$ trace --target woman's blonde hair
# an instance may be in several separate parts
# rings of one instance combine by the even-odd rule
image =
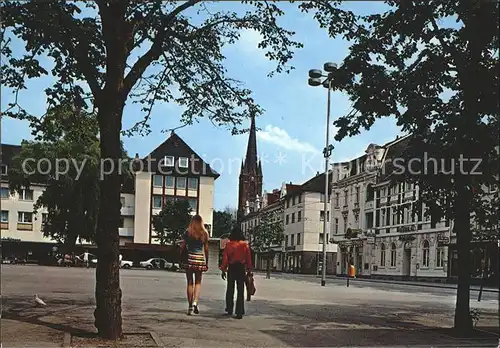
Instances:
[[[201,216],[199,215],[195,215],[191,220],[191,221],[188,227],[188,234],[191,238],[205,242],[207,241],[209,236],[207,230],[205,229],[203,220]]]

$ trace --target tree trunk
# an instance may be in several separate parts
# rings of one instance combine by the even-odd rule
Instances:
[[[458,332],[463,333],[471,332],[473,328],[472,319],[470,313],[470,249],[472,236],[470,226],[470,194],[466,192],[467,188],[459,188],[459,192],[456,198],[455,222],[454,228],[457,236],[458,262],[458,279],[456,303],[454,322],[454,327]]]
[[[113,107],[100,109],[98,115],[100,130],[101,173],[112,173],[102,175],[100,185],[100,207],[98,217],[96,236],[98,260],[96,270],[96,308],[94,312],[95,323],[99,336],[106,339],[115,340],[121,338],[122,334],[121,299],[122,293],[120,288],[119,267],[119,235],[118,231],[120,215],[120,195],[121,183],[118,168],[118,161],[121,156],[120,132],[121,128],[121,108],[115,104],[113,110],[109,110]],[[113,160],[114,167],[112,172],[110,166]]]

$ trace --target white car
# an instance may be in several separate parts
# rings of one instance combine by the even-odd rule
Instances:
[[[154,268],[159,269],[166,269],[170,268],[174,265],[162,258],[151,258],[151,259],[144,261],[140,262],[140,266],[149,270]]]
[[[131,261],[121,260],[120,267],[121,268],[126,269],[130,269],[133,265],[133,261]],[[93,259],[92,258],[91,262],[94,267],[97,265],[97,258]]]

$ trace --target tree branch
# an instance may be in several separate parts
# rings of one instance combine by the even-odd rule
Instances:
[[[153,61],[158,59],[161,55],[163,45],[169,31],[168,29],[175,18],[178,14],[200,2],[202,0],[189,0],[176,8],[165,17],[162,21],[163,29],[157,33],[152,45],[148,51],[136,61],[136,62],[125,78],[123,85],[122,92],[124,96],[127,96],[131,89]]]

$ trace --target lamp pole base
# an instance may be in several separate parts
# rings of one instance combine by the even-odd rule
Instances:
[[[322,279],[321,282],[321,286],[325,286],[326,285],[326,281]]]

